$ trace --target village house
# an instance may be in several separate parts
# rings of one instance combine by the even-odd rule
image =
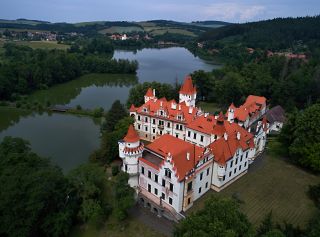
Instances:
[[[129,184],[136,189],[139,202],[144,206],[148,208],[158,215],[177,221],[184,218],[184,212],[190,208],[194,202],[210,189],[220,191],[247,173],[249,166],[264,149],[266,144],[266,137],[269,132],[269,124],[265,116],[267,109],[266,98],[252,95],[248,96],[244,104],[237,108],[231,103],[226,114],[212,115],[203,111],[195,106],[197,93],[191,77],[187,76],[179,92],[179,103],[173,100],[169,101],[165,98],[157,99],[155,90],[149,88],[144,97],[144,104],[139,107],[131,106],[130,114],[135,120],[134,124],[129,127],[127,135],[119,143],[119,155],[123,160],[122,170],[130,175]],[[145,147],[142,140],[151,141]]]

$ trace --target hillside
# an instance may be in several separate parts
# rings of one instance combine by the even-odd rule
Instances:
[[[152,36],[157,36],[166,34],[177,35],[181,35],[192,38],[202,34],[211,28],[216,28],[225,25],[229,23],[215,21],[201,22],[195,22],[189,23],[172,21],[162,20],[154,20],[138,22],[118,21],[103,21],[83,22],[75,23],[75,24],[60,22],[62,23],[52,23],[44,21],[30,20],[26,19],[8,20],[0,19],[0,30],[9,29],[19,31],[23,30],[36,31],[34,30],[43,31],[51,31],[63,33],[68,33],[72,32],[81,33],[86,35],[99,34],[128,33],[133,32],[143,32],[148,33]]]
[[[320,34],[320,16],[316,16],[312,17],[286,18],[278,18],[270,20],[240,24],[234,24],[215,29],[210,30],[206,32],[199,37],[199,42],[205,42],[218,45],[217,42],[221,45],[229,44],[235,44],[247,47],[275,50],[284,50],[288,49],[304,51],[309,47],[319,44]]]

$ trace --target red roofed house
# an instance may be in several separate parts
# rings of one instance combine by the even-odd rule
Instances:
[[[246,100],[244,104],[239,107],[240,108],[235,107],[233,103],[230,105],[226,115],[228,117],[228,121],[233,122],[235,122],[247,129],[251,125],[258,120],[266,113],[267,109],[266,98],[264,97],[259,96],[249,95]]]
[[[215,116],[204,112],[195,107],[196,89],[189,75],[181,87],[179,94],[179,104],[174,100],[169,101],[165,98],[157,98],[153,89],[148,89],[144,97],[145,102],[141,107],[130,106],[130,115],[135,118],[135,125],[129,127],[127,135],[119,143],[119,154],[123,161],[122,170],[130,174],[129,184],[136,189],[140,203],[149,208],[160,216],[164,216],[177,221],[183,218],[183,212],[192,206],[194,202],[211,188],[218,191],[228,186],[247,172],[249,166],[257,156],[265,148],[266,138],[269,128],[266,118],[261,119],[266,112],[266,97],[249,95],[245,103],[238,108],[231,104],[226,114],[221,113]],[[153,141],[145,147],[140,139]]]
[[[141,139],[152,141],[164,134],[171,134],[171,135],[184,140],[185,136],[185,131],[186,125],[190,123],[195,117],[201,115],[202,111],[194,107],[196,96],[196,88],[193,86],[191,77],[187,77],[184,84],[181,86],[180,93],[180,102],[178,103],[174,100],[169,101],[165,98],[158,99],[155,95],[155,90],[149,88],[144,96],[145,102],[142,106],[138,107],[131,106],[130,111],[130,115],[135,118],[135,127]]]

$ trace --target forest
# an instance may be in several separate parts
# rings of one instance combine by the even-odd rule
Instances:
[[[4,45],[4,53],[0,63],[0,100],[15,100],[20,95],[28,94],[37,89],[44,89],[56,84],[72,80],[82,75],[89,73],[120,73],[135,74],[138,67],[137,61],[132,61],[119,59],[119,60],[112,59],[113,53],[113,45],[104,40],[95,38],[85,42],[81,47],[76,45],[71,47],[69,51],[55,50],[46,50],[38,49],[34,50],[26,46],[20,46],[13,44],[8,44]]]
[[[208,31],[199,37],[199,42],[204,41],[213,46],[218,46],[218,44],[240,44],[246,47],[274,50],[284,50],[290,48],[294,49],[296,48],[308,46],[311,51],[313,45],[319,45],[320,31],[319,27],[320,21],[320,16],[315,16],[313,17],[283,18],[278,18],[270,20],[240,24],[234,24]]]

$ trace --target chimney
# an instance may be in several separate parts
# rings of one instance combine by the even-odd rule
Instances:
[[[189,108],[189,114],[192,114],[193,110],[193,107],[191,105]]]
[[[225,131],[224,136],[225,141],[229,140],[228,139],[228,135]]]
[[[189,162],[190,158],[190,154],[191,153],[187,152],[186,157],[186,158]]]
[[[155,95],[155,89],[153,89],[153,95],[155,98],[156,93]]]
[[[209,113],[205,113],[204,116],[205,118],[208,117]]]
[[[181,105],[179,103],[179,110],[181,110]]]
[[[240,140],[241,136],[240,132],[237,132],[237,136],[236,134],[237,140]]]
[[[160,102],[160,106],[162,107],[163,106],[163,102],[161,100]]]

